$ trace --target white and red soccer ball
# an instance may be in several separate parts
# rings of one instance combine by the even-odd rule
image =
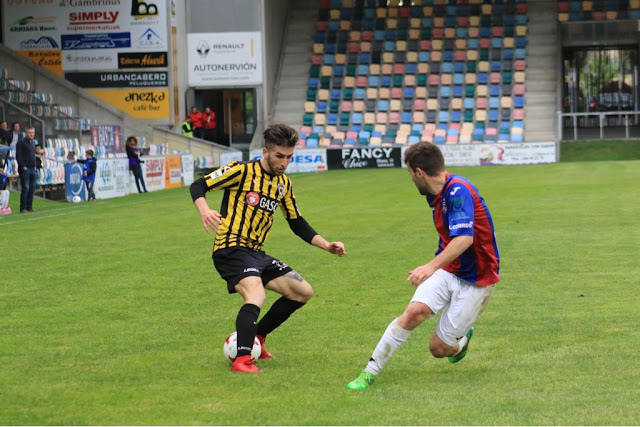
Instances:
[[[225,358],[231,363],[235,360],[237,353],[237,333],[235,331],[228,336],[223,345],[223,350]],[[255,337],[251,354],[252,361],[255,362],[259,359],[261,352],[261,346],[260,342],[257,337]]]

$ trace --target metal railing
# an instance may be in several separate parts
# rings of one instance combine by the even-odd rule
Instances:
[[[598,133],[599,139],[605,139],[605,129],[613,127],[624,127],[624,138],[627,139],[631,138],[631,130],[638,127],[640,111],[625,111],[603,112],[581,113],[565,113],[558,111],[558,134],[560,140],[565,140],[564,131],[566,127],[571,128],[574,140],[579,140],[579,130],[584,130],[587,128],[599,128]],[[570,123],[569,126],[565,126],[565,118]],[[615,123],[610,123],[613,117]]]
[[[58,133],[73,134],[77,132],[77,137],[82,141],[82,132],[83,128],[81,120],[66,113],[57,105],[51,104],[40,99],[27,89],[22,88],[16,85],[12,79],[2,79],[0,86],[0,93],[5,101],[14,105],[18,104],[28,107],[30,116],[39,116],[50,125],[50,129],[46,130],[45,133]],[[43,132],[42,139],[44,140],[46,136]]]
[[[28,127],[32,127],[36,128],[36,135],[44,141],[46,137],[46,129],[45,122],[41,119],[16,105],[4,99],[0,98],[0,116],[1,120],[7,121],[10,127],[12,122],[20,122],[23,132]]]
[[[221,152],[237,152],[239,150],[205,140],[185,136],[180,133],[175,132],[159,126],[153,128],[154,136],[154,143],[158,144],[161,143],[167,144],[170,150],[187,151],[196,156],[209,156],[218,157]]]

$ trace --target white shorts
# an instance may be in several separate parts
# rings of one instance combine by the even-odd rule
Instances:
[[[412,298],[411,302],[418,302],[426,304],[435,314],[444,308],[443,312],[436,328],[436,332],[439,338],[449,346],[454,347],[457,343],[475,323],[488,303],[493,291],[494,285],[484,286],[478,286],[461,279],[445,270],[439,269],[428,279],[419,285]]]

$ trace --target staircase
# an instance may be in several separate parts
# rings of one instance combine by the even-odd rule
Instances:
[[[557,118],[557,84],[559,77],[559,64],[560,46],[558,38],[558,26],[555,1],[547,0],[528,1],[528,36],[526,77],[525,132],[525,142],[547,142],[556,140]]]
[[[277,93],[273,119],[273,123],[283,122],[297,129],[301,128],[305,102],[312,48],[312,40],[319,7],[319,0],[291,1],[292,8],[288,25],[286,39],[284,43],[284,57],[279,78],[279,89]]]

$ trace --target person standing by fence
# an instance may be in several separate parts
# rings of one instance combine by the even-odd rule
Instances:
[[[36,152],[37,142],[34,140],[35,136],[35,128],[31,127],[26,130],[26,136],[18,141],[16,145],[16,159],[17,161],[21,187],[20,208],[20,213],[33,212],[33,200],[35,191],[37,174],[36,171]]]
[[[90,149],[86,151],[86,158],[83,160],[78,160],[79,163],[83,163],[83,180],[86,185],[88,196],[88,201],[96,200],[95,195],[93,189],[95,178],[95,174],[97,167],[96,159],[95,159],[93,150]]]
[[[138,153],[139,152],[138,145],[138,139],[134,136],[129,136],[126,141],[126,151],[129,161],[129,170],[134,174],[135,183],[139,193],[145,193],[149,191],[147,191],[142,171],[141,163],[144,163],[144,161],[140,160]]]

